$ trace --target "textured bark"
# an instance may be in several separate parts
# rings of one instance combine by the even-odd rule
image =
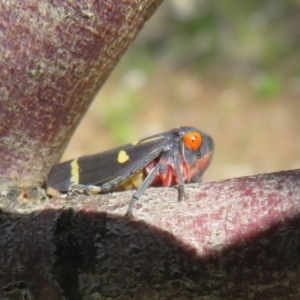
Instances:
[[[38,186],[42,184],[51,166],[58,161],[70,137],[89,105],[95,94],[103,84],[133,39],[161,2],[161,0],[108,0],[84,1],[72,0],[68,1],[28,0],[18,1],[0,1],[0,145],[0,187],[16,184],[27,186]]]
[[[134,208],[135,221],[129,221],[123,218],[132,192],[128,192],[94,196],[79,195],[70,200],[60,197],[29,204],[22,193],[16,203],[10,201],[16,195],[1,195],[2,203],[6,203],[6,212],[1,214],[0,240],[1,276],[3,280],[0,292],[1,299],[91,299],[300,299],[300,170],[289,171],[201,184],[186,185],[189,199],[181,203],[177,203],[177,191],[173,188],[150,188]]]

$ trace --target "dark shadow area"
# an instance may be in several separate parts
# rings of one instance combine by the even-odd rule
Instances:
[[[1,264],[0,271],[1,281],[0,299],[52,299],[216,299],[296,299],[300,288],[300,220],[299,216],[287,220],[244,240],[230,247],[211,250],[210,255],[199,257],[193,248],[188,249],[175,236],[151,227],[143,222],[129,221],[125,219],[109,217],[104,214],[83,212],[75,213],[71,210],[62,211],[48,210],[25,215],[0,213]]]

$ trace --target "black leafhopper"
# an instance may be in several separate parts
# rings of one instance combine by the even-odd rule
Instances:
[[[167,186],[178,185],[179,196],[179,200],[186,198],[184,188],[184,183],[195,182],[200,182],[203,174],[210,163],[214,150],[214,143],[211,137],[195,128],[191,127],[180,127],[169,131],[154,135],[126,145],[101,153],[93,155],[85,156],[53,166],[48,177],[48,186],[49,186],[61,192],[65,192],[76,189],[92,194],[103,193],[120,190],[137,189],[131,200],[126,213],[126,217],[132,217],[132,209],[139,198],[149,186]]]

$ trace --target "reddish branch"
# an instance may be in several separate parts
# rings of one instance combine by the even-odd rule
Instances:
[[[36,299],[62,299],[62,294],[68,299],[93,299],[87,297],[126,299],[295,299],[300,297],[299,265],[300,257],[300,170],[296,170],[196,185],[187,185],[188,201],[177,203],[177,191],[173,188],[152,188],[147,190],[134,211],[136,221],[129,221],[123,217],[132,193],[128,192],[86,197],[81,195],[67,202],[65,198],[57,197],[44,204],[39,211],[20,212],[15,202],[2,216],[1,238],[2,260],[2,274],[4,274],[3,295],[14,295],[20,293],[31,295]],[[24,205],[24,199],[19,205]]]

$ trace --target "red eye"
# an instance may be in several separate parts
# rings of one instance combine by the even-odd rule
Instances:
[[[192,133],[187,133],[183,138],[184,145],[189,149],[193,151],[197,150],[201,145],[202,139],[201,135],[199,133],[195,132],[190,132]]]

